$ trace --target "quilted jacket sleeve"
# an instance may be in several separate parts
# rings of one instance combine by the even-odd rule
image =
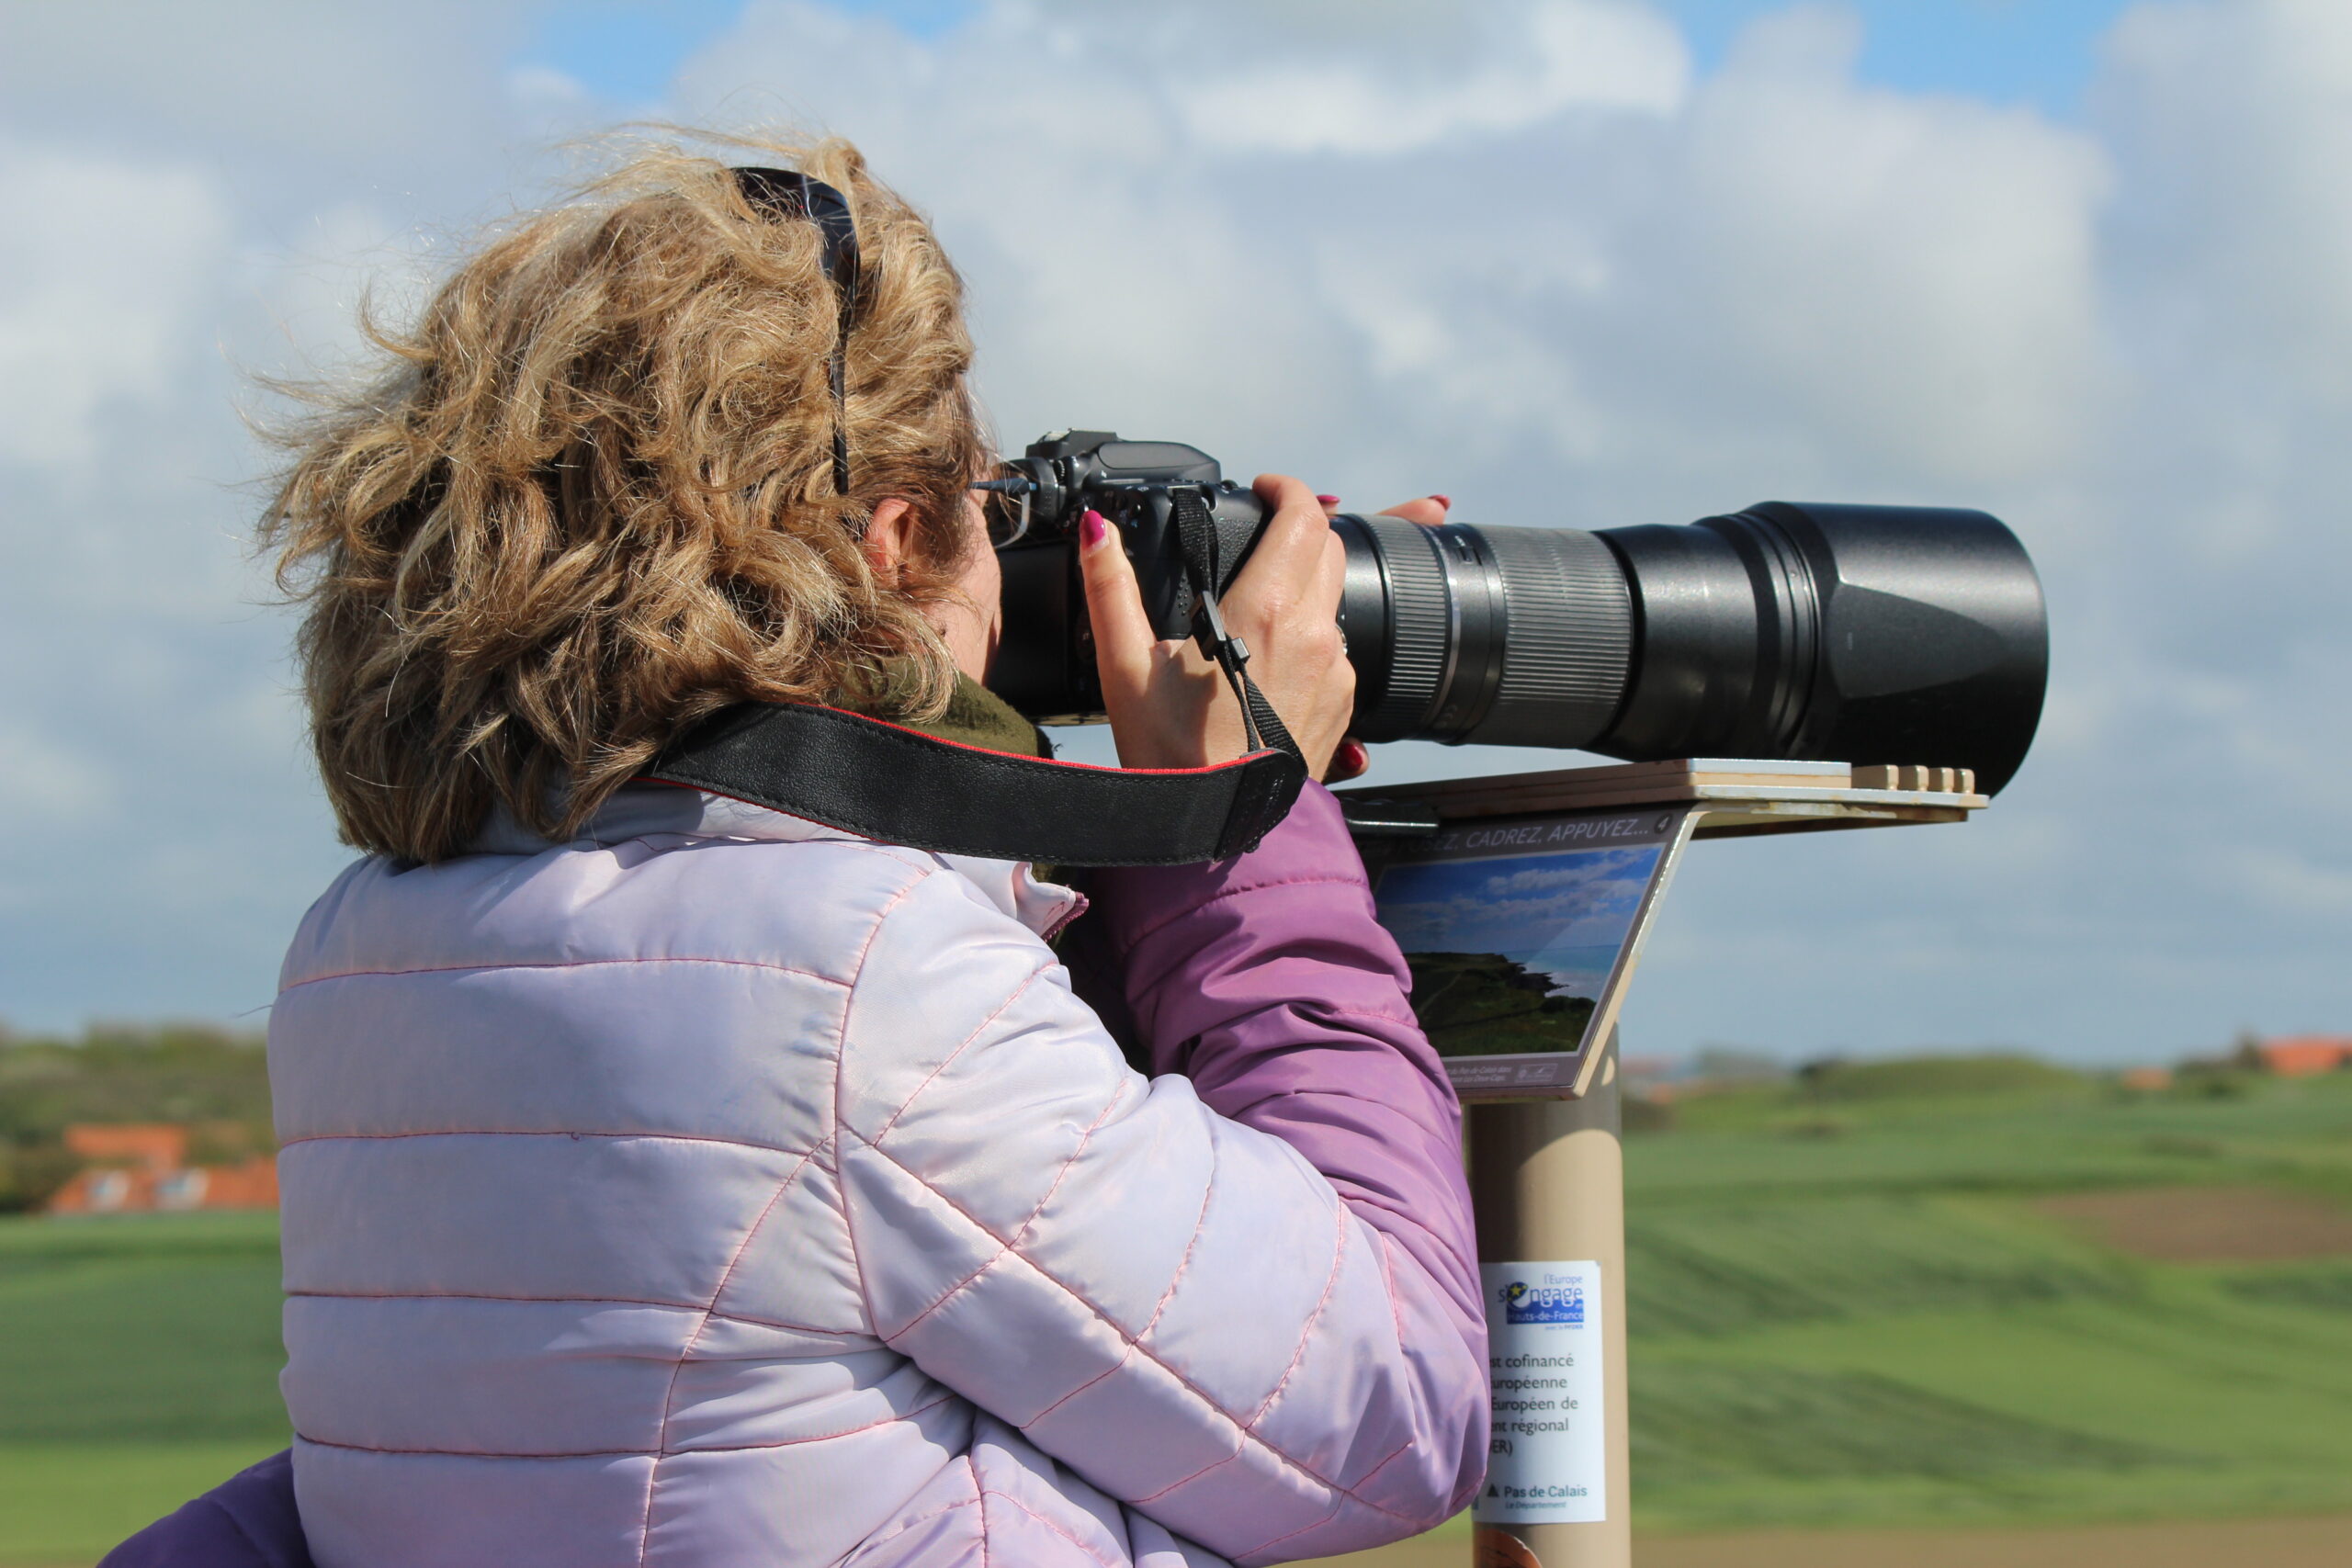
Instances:
[[[1125,1020],[1155,1073],[1183,1072],[1213,1110],[1290,1142],[1329,1178],[1354,1212],[1419,1265],[1483,1366],[1485,1333],[1472,1212],[1464,1178],[1459,1104],[1440,1061],[1408,1007],[1409,972],[1391,936],[1377,923],[1365,874],[1335,797],[1309,784],[1291,815],[1254,852],[1222,863],[1095,873],[1095,923],[1122,984]]]
[[[282,1450],[154,1523],[107,1552],[98,1568],[312,1568],[312,1561],[302,1531],[293,1487],[290,1452]]]
[[[1067,973],[1027,931],[982,902],[952,874],[923,878],[880,919],[854,987],[842,1038],[836,1153],[844,1204],[876,1331],[933,1376],[1019,1429],[1090,1482],[1179,1534],[1248,1564],[1359,1549],[1427,1529],[1453,1513],[1476,1486],[1487,1442],[1484,1362],[1452,1100],[1405,1009],[1400,962],[1371,920],[1360,865],[1332,824],[1306,819],[1292,835],[1321,833],[1295,851],[1328,872],[1307,923],[1325,934],[1277,941],[1269,929],[1238,939],[1227,923],[1246,898],[1251,856],[1197,874],[1241,879],[1125,928],[1125,890],[1110,890],[1113,931],[1137,949],[1162,939],[1249,971],[1288,993],[1276,1006],[1244,998],[1243,1017],[1178,1007],[1147,978],[1130,991],[1156,1047],[1170,1029],[1191,1029],[1198,1043],[1163,1051],[1200,1075],[1211,1100],[1241,1085],[1232,1116],[1175,1072],[1148,1079],[1128,1068],[1094,1013],[1070,993]],[[1250,1089],[1253,1056],[1284,1056],[1281,1081]],[[1401,1111],[1340,1102],[1409,1087]],[[1191,982],[1231,999],[1206,955]]]

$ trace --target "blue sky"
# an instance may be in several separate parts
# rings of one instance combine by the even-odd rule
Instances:
[[[744,10],[744,0],[671,0],[658,5],[642,0],[571,0],[547,7],[514,64],[551,66],[574,78],[599,96],[616,104],[650,104],[661,97],[679,66],[697,50],[729,28]],[[975,8],[967,0],[854,0],[840,9],[884,17],[915,37],[928,37],[954,27]]]
[[[1951,92],[1996,102],[2027,102],[2062,118],[2075,114],[2096,63],[2098,39],[2125,6],[2118,0],[1841,0],[1862,19],[1865,34],[1858,74],[1866,81],[1908,92]],[[1659,6],[1681,22],[1702,69],[1721,62],[1743,27],[1763,15],[1791,8],[1787,0],[1670,0]]]
[[[1996,102],[2030,104],[2059,118],[2074,116],[2096,65],[2098,39],[2125,6],[2122,0],[1828,0],[1860,17],[1864,30],[1859,73],[1862,80],[1908,92],[1951,92]],[[591,0],[549,7],[515,63],[552,65],[614,104],[650,103],[660,97],[679,63],[733,23],[743,8],[742,0],[682,0],[662,5],[634,0]],[[1702,72],[1721,63],[1748,23],[1792,7],[1792,0],[1658,0],[1655,6],[1680,24]],[[843,8],[886,17],[920,38],[951,28],[975,8],[967,0],[854,0]]]

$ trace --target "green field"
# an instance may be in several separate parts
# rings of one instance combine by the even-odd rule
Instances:
[[[2352,1080],[2216,1080],[2232,1092],[2130,1099],[2073,1075],[1993,1069],[1844,1074],[1682,1101],[1673,1128],[1629,1141],[1629,1247],[1637,1522],[1646,1533],[1818,1525],[1859,1529],[2352,1511]],[[0,1563],[87,1564],[113,1540],[286,1440],[273,1383],[277,1362],[275,1233],[266,1218],[196,1216],[0,1224]],[[2098,1192],[2104,1234],[2068,1206]],[[2195,1211],[2204,1232],[2168,1223]]]
[[[0,1219],[0,1563],[85,1564],[130,1531],[287,1443],[287,1427],[274,1382],[279,1363],[277,1237],[274,1215],[181,1214],[66,1221]]]
[[[2223,1093],[2125,1099],[2105,1085],[2018,1070],[2017,1087],[1979,1090],[1886,1072],[1881,1081],[1761,1089],[1685,1101],[1672,1132],[1629,1140],[1629,1293],[1637,1521],[1650,1530],[1934,1525],[2326,1512],[2352,1509],[2352,1080],[2214,1080]],[[2218,1202],[2232,1222],[2209,1262],[2167,1215]],[[2056,1212],[2082,1191],[2102,1191],[2132,1234],[2099,1235]]]

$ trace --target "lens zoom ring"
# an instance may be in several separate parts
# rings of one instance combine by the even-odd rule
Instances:
[[[1387,573],[1390,656],[1387,685],[1376,708],[1361,723],[1362,738],[1375,740],[1401,738],[1417,732],[1439,699],[1438,687],[1446,666],[1449,618],[1447,584],[1425,528],[1398,519],[1374,515],[1362,519],[1379,545]]]
[[[1573,747],[1600,736],[1613,717],[1624,693],[1633,633],[1629,588],[1615,556],[1600,537],[1581,531],[1498,527],[1480,529],[1502,575],[1509,609],[1508,656],[1499,693],[1486,719],[1464,739],[1487,743]]]

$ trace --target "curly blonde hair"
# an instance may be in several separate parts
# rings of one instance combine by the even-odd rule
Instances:
[[[835,492],[829,360],[837,341],[836,302],[814,222],[772,218],[749,204],[725,163],[666,143],[640,148],[568,202],[520,218],[461,264],[407,332],[363,323],[381,358],[357,391],[310,391],[317,414],[282,437],[292,455],[261,528],[286,589],[308,604],[298,646],[316,753],[344,839],[361,849],[428,863],[462,852],[495,803],[548,839],[566,839],[684,727],[736,702],[839,699],[843,692],[910,718],[936,715],[954,687],[954,665],[923,611],[947,593],[966,548],[965,496],[984,448],[965,378],[971,356],[959,279],[922,218],[873,177],[850,144],[706,137],[752,163],[793,164],[845,194],[857,227],[863,270],[845,358],[852,494]],[[885,579],[858,544],[874,505],[891,496],[913,505],[909,560]]]

